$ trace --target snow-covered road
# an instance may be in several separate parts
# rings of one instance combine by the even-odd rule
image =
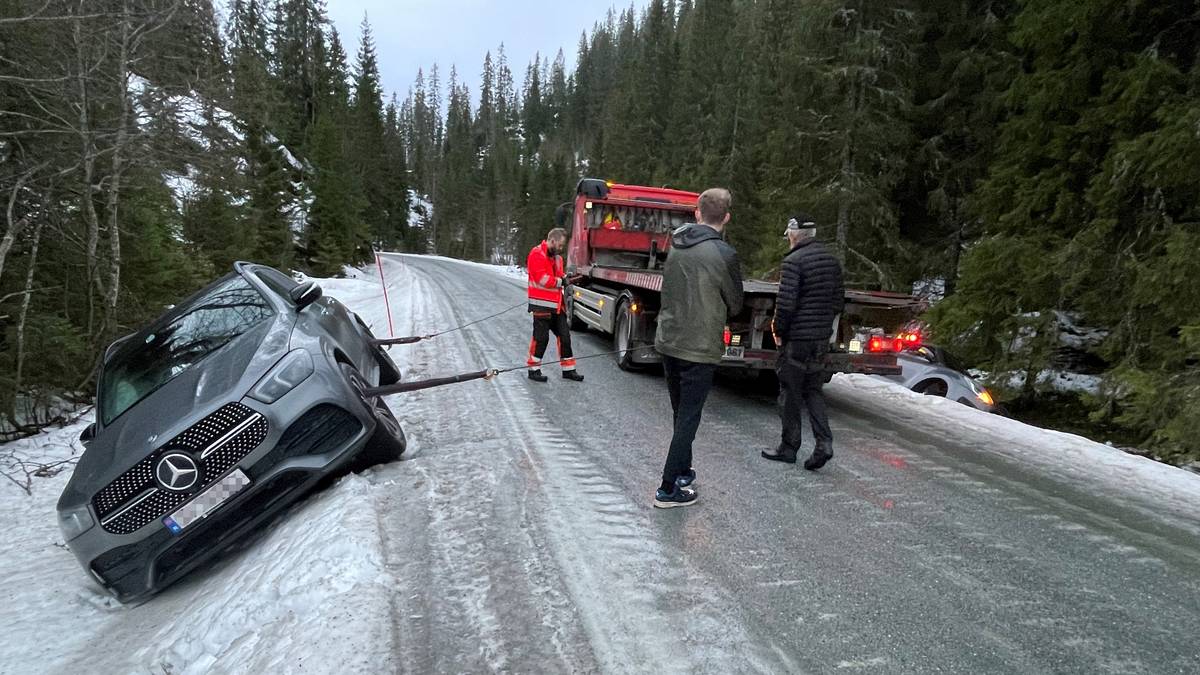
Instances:
[[[282,522],[233,555],[139,607],[120,607],[95,590],[60,543],[52,509],[66,476],[34,479],[32,498],[8,484],[0,488],[0,513],[10,532],[0,544],[0,612],[7,628],[0,649],[0,672],[833,672],[1197,672],[1200,666],[1200,525],[1200,477],[1088,443],[858,378],[838,379],[831,388],[838,456],[820,476],[762,461],[757,452],[776,441],[778,424],[770,396],[732,381],[714,390],[696,446],[702,505],[661,513],[648,506],[669,434],[669,406],[659,377],[623,373],[607,358],[581,362],[582,386],[553,377],[547,386],[528,383],[522,373],[389,398],[411,438],[406,460],[345,479],[296,507]],[[397,334],[426,333],[464,323],[521,301],[524,283],[496,269],[433,258],[384,257]],[[391,352],[410,379],[520,363],[528,340],[528,316],[519,310],[469,330]],[[387,327],[378,278],[359,272],[360,278],[322,282],[383,334]],[[16,450],[35,459],[67,456],[82,424],[21,443]],[[608,351],[605,339],[588,333],[576,338],[580,354]]]

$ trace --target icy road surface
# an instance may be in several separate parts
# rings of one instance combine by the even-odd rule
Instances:
[[[1064,435],[1044,432],[865,378],[838,378],[830,388],[837,456],[819,475],[764,461],[757,454],[777,441],[778,423],[770,396],[733,381],[714,389],[695,447],[701,504],[662,513],[649,507],[669,436],[669,404],[660,376],[621,373],[610,358],[582,361],[583,384],[562,381],[555,366],[546,385],[531,384],[520,373],[387,399],[407,427],[411,451],[404,461],[348,478],[305,502],[242,550],[140,607],[122,608],[95,591],[57,537],[52,506],[66,476],[35,480],[32,498],[10,485],[0,487],[0,515],[11,533],[0,542],[0,609],[6,628],[0,647],[0,672],[682,672],[936,672],[1189,673],[1200,669],[1200,477]],[[433,333],[521,302],[524,282],[499,270],[434,258],[386,256],[384,262],[398,334]],[[391,352],[409,379],[522,363],[529,333],[529,317],[521,309],[481,326]],[[359,272],[360,278],[323,282],[327,293],[341,298],[383,334],[388,331],[377,278]],[[80,425],[19,444],[24,457],[50,459],[69,455]],[[607,338],[578,333],[577,355],[610,350]]]

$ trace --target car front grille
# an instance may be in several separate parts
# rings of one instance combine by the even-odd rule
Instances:
[[[124,473],[94,496],[93,505],[105,530],[115,534],[128,534],[169,513],[218,480],[266,439],[270,428],[264,416],[241,403],[229,403],[180,434]],[[177,492],[169,490],[159,485],[155,477],[156,466],[162,455],[179,451],[195,460],[200,470],[200,478],[190,490]]]
[[[362,426],[358,419],[342,408],[329,404],[322,404],[311,409],[289,426],[273,449],[246,472],[253,478],[257,479],[271,470],[282,461],[296,457],[322,454],[342,447],[360,433]]]

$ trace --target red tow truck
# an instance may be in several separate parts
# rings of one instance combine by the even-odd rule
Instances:
[[[652,348],[661,298],[663,264],[670,246],[671,232],[694,219],[699,194],[680,190],[616,184],[602,180],[585,178],[578,183],[575,200],[558,208],[558,225],[572,231],[565,270],[574,280],[567,299],[573,329],[590,328],[612,336],[620,368],[631,371],[662,360]],[[889,341],[862,339],[855,326],[898,326],[920,309],[920,301],[908,295],[884,292],[847,290],[844,313],[836,323],[826,367],[829,371],[889,375],[901,373]],[[774,369],[777,352],[770,328],[779,284],[756,280],[745,280],[745,308],[725,327],[723,368],[753,372]]]

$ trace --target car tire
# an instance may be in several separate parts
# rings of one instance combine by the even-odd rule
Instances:
[[[373,413],[376,423],[374,432],[363,448],[351,461],[351,471],[358,472],[374,466],[398,460],[407,449],[406,437],[400,423],[381,397],[376,397],[372,400],[362,395],[365,383],[359,371],[349,364],[341,364],[341,369],[351,386],[358,394],[360,402]]]

